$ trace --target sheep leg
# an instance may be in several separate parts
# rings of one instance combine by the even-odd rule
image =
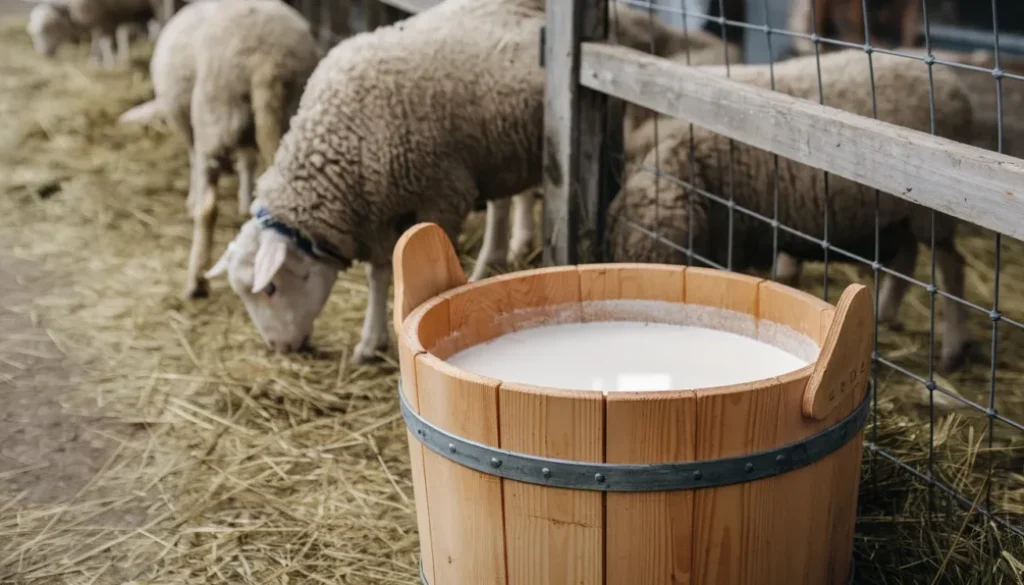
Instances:
[[[104,68],[108,69],[113,67],[115,60],[113,44],[113,39],[107,32],[94,30],[92,33],[94,41],[99,51],[99,65]]]
[[[100,64],[100,50],[97,36],[93,35],[90,40],[90,44],[87,62],[90,67],[98,67]]]
[[[512,234],[506,261],[509,266],[520,266],[524,264],[531,250],[533,244],[535,229],[534,212],[535,192],[530,190],[512,197]]]
[[[196,204],[192,207],[193,229],[193,236],[190,254],[187,278],[184,296],[188,299],[202,298],[208,296],[208,284],[203,274],[209,268],[214,226],[217,218],[216,197],[216,189],[217,177],[215,172],[207,171],[200,173],[202,181],[193,192],[197,197]]]
[[[236,170],[239,179],[238,202],[240,215],[247,216],[252,200],[254,188],[254,178],[257,162],[258,153],[254,152],[249,149],[243,149],[239,151],[236,162]]]
[[[355,348],[352,360],[356,365],[377,359],[377,352],[387,350],[389,341],[387,311],[387,300],[391,274],[391,266],[387,264],[367,264],[366,271],[369,293],[368,303],[360,338],[359,342]]]
[[[194,214],[195,208],[198,202],[203,186],[206,181],[205,161],[201,155],[195,151],[195,147],[190,140],[189,145],[190,173],[190,179],[189,188],[186,201],[186,210],[191,218]]]
[[[878,322],[887,323],[893,330],[899,330],[901,326],[898,322],[898,313],[903,300],[911,284],[907,279],[885,272],[880,288],[878,306]],[[915,268],[918,252],[918,242],[912,237],[906,239],[900,247],[896,255],[889,263],[887,268],[899,274],[911,277]]]
[[[186,201],[186,210],[191,216],[191,210],[196,198],[192,194],[193,187],[199,183],[196,177],[197,173],[203,166],[195,160],[194,143],[194,136],[192,131],[189,108],[170,108],[166,113],[169,123],[179,134],[185,143],[190,164],[190,182],[187,200]]]
[[[798,287],[802,271],[802,262],[796,258],[784,252],[779,252],[776,262],[776,281],[787,286],[794,287]]]
[[[128,65],[130,62],[130,35],[131,31],[129,25],[120,25],[115,29],[115,34],[117,49],[117,60],[122,65]]]
[[[508,219],[510,204],[509,198],[487,201],[487,208],[485,228],[482,245],[475,264],[474,269],[469,279],[471,282],[479,280],[484,276],[490,266],[504,263],[507,255],[508,237]]]
[[[971,344],[971,337],[967,321],[967,308],[957,300],[944,297],[943,326],[943,335],[939,368],[945,374],[961,368],[969,353]],[[935,260],[945,292],[957,298],[963,298],[965,281],[964,272],[965,260],[956,248],[953,240],[937,246],[935,250]]]

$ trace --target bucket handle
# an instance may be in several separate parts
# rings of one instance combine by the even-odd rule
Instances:
[[[423,302],[448,290],[465,284],[467,280],[451,241],[442,228],[435,223],[419,223],[405,231],[396,244],[393,255],[394,296],[393,323],[396,334],[400,334],[405,318]]]
[[[873,343],[874,311],[871,294],[866,286],[852,283],[844,291],[837,304],[835,314],[823,343],[819,357],[809,379],[803,396],[802,411],[805,417],[820,420],[825,419],[837,405],[852,393],[858,394],[866,388]]]

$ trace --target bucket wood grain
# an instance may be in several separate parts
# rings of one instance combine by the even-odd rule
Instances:
[[[799,291],[759,278],[713,270],[644,264],[585,265],[523,271],[468,284],[448,238],[436,224],[417,224],[402,236],[395,251],[395,325],[400,357],[402,388],[409,408],[438,429],[490,448],[555,459],[606,464],[657,464],[704,461],[749,455],[808,440],[853,415],[865,398],[873,318],[870,294],[863,286],[851,285],[836,307]],[[847,583],[850,573],[863,435],[859,428],[834,451],[806,466],[766,478],[708,488],[667,491],[601,491],[552,487],[510,479],[464,466],[424,446],[412,433],[409,439],[424,579],[431,585],[673,585],[691,584],[812,585]],[[703,305],[743,313],[754,323],[781,323],[807,336],[821,348],[818,360],[789,374],[756,382],[696,390],[657,392],[609,392],[571,391],[514,384],[461,371],[443,360],[460,350],[537,322],[538,317],[572,321],[615,319],[614,313],[595,313],[591,302],[627,299]]]

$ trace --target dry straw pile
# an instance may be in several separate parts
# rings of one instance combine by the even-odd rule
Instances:
[[[21,494],[0,492],[0,582],[69,583],[214,583],[218,582],[358,584],[417,583],[417,540],[404,429],[395,399],[396,365],[357,367],[348,364],[347,352],[357,339],[366,293],[360,269],[341,278],[314,335],[316,354],[285,358],[267,354],[237,299],[221,280],[207,300],[187,304],[178,300],[191,230],[183,209],[188,172],[183,147],[168,129],[117,128],[116,116],[152,95],[142,61],[131,72],[103,73],[87,70],[82,50],[48,63],[33,55],[21,21],[0,27],[0,229],[7,253],[39,264],[63,283],[20,309],[37,315],[59,347],[80,365],[65,394],[69,412],[101,413],[119,423],[98,429],[118,442],[113,456],[86,487],[54,505],[25,505]],[[941,496],[877,458],[867,457],[857,549],[859,583],[1023,583],[1024,543],[973,514],[966,516]],[[934,435],[917,385],[887,370],[881,374],[877,444],[915,467],[926,468],[929,440],[933,443],[935,473],[950,485],[1024,525],[1021,434],[986,427],[984,418],[934,409]],[[928,299],[918,290],[908,300],[904,332],[882,331],[883,355],[918,373],[927,365]],[[1021,335],[1001,326],[997,406],[1004,415],[1024,422],[1024,346]],[[1024,245],[1003,242],[1002,311],[1024,318]],[[963,242],[971,267],[968,285],[979,304],[991,303],[993,255],[990,237],[974,234]],[[990,381],[984,348],[969,372],[941,382],[986,405]],[[240,223],[230,184],[225,186],[216,243],[220,251]],[[836,267],[834,290],[857,273]],[[985,339],[992,327],[986,318],[978,321],[979,339]],[[463,244],[468,247],[480,238],[476,227]]]

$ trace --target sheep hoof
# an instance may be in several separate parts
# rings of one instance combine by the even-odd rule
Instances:
[[[388,350],[389,346],[388,340],[382,340],[384,341],[367,343],[361,342],[355,346],[351,360],[352,364],[359,365],[384,361],[381,355]]]
[[[380,362],[383,360],[376,351],[370,351],[362,348],[361,346],[357,346],[350,361],[355,365],[360,365]]]
[[[940,373],[945,374],[955,373],[963,368],[967,362],[973,350],[973,342],[966,342],[954,347],[952,351],[947,351],[943,350],[938,368]]]
[[[195,282],[186,286],[183,296],[186,300],[193,300],[205,298],[209,297],[209,287],[208,282],[204,279],[200,279]]]
[[[528,265],[527,258],[529,254],[519,254],[515,255],[509,254],[509,255],[503,267],[509,270],[518,270],[522,269]]]

